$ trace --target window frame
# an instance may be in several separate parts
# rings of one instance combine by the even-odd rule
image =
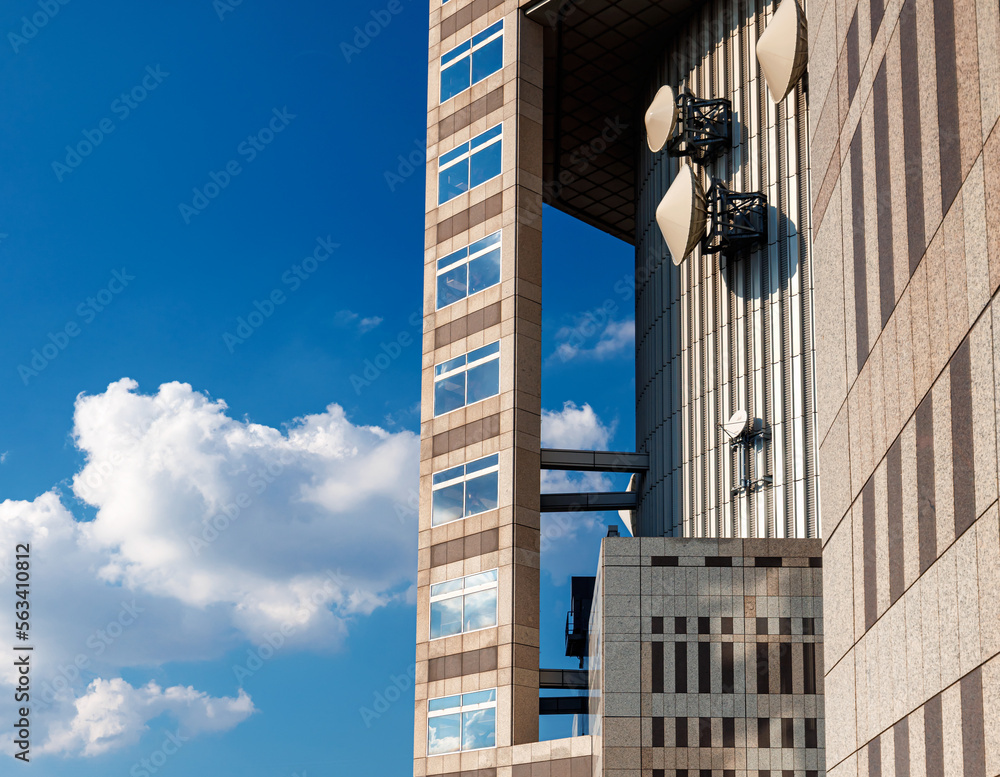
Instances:
[[[494,453],[447,469],[432,473],[432,498],[431,523],[433,527],[442,526],[499,508],[499,477],[497,477],[497,492],[496,496],[497,506],[476,512],[468,512],[468,483],[492,474],[500,472],[499,453]],[[436,492],[441,491],[460,483],[463,485],[462,516],[451,520],[435,523],[434,497]],[[462,474],[436,483],[438,477],[449,473],[462,468]],[[469,473],[469,467],[491,459],[495,461]]]
[[[462,635],[497,627],[499,623],[499,568],[493,568],[436,583],[432,583],[428,590],[428,636],[430,641],[434,641]],[[496,591],[496,601],[494,613],[494,621],[491,625],[465,630],[465,596],[491,590]],[[435,637],[432,632],[433,624],[433,607],[435,603],[457,598],[461,600],[462,609],[461,614],[461,630],[455,633],[442,635]],[[467,579],[491,573],[493,573],[493,580],[470,587],[465,586]],[[436,594],[432,593],[435,587],[455,583],[460,581],[463,587]]]
[[[498,690],[496,687],[428,699],[426,720],[427,728],[427,739],[425,749],[427,757],[442,756],[462,752],[470,752],[496,748],[497,731],[496,724],[496,715]],[[472,712],[491,709],[494,711],[493,720],[493,744],[482,747],[468,749],[464,747],[465,727],[465,715]],[[459,749],[430,753],[430,727],[433,719],[457,714],[459,721]],[[492,693],[492,697],[480,702],[465,703],[465,697],[479,695]],[[458,700],[456,705],[432,710],[432,706],[436,703],[447,702],[454,699]]]
[[[502,282],[503,230],[500,229],[440,258],[436,262],[435,287],[435,304],[438,311],[458,302],[467,299],[481,292],[494,287]],[[474,292],[470,292],[469,273],[469,266],[474,261],[494,251],[499,251],[500,263],[500,276],[497,281]],[[466,267],[466,283],[464,296],[458,298],[441,305],[438,285],[441,276],[463,265]],[[486,245],[473,252],[473,247],[482,243]],[[449,260],[454,260],[445,265],[441,264]]]
[[[442,105],[498,72],[502,71],[504,67],[503,38],[504,34],[504,19],[496,22],[443,53],[439,60],[439,104]],[[498,39],[501,41],[500,65],[497,69],[491,71],[477,80],[474,80],[474,57],[477,52]],[[443,96],[445,71],[456,66],[461,60],[468,60],[469,85],[447,97]]]
[[[467,352],[462,355],[434,365],[433,390],[434,417],[440,417],[452,412],[491,398],[500,394],[500,384],[499,363],[501,356],[500,340],[498,340]],[[480,398],[470,403],[469,399],[468,372],[473,368],[487,363],[493,360],[497,361],[498,374],[496,392]],[[437,405],[437,387],[439,382],[465,372],[464,389],[464,399],[463,404],[445,411],[438,412]],[[468,360],[470,355],[493,347],[497,346],[495,350],[473,361]],[[440,369],[450,364],[458,362],[459,359],[464,359],[464,363],[460,366],[456,366],[439,372]]]
[[[438,188],[438,206],[442,205],[502,175],[503,171],[503,121],[472,138],[464,143],[459,144],[445,153],[439,155],[438,160],[437,184]],[[498,172],[473,185],[471,181],[471,173],[472,159],[476,154],[481,153],[496,144],[500,144],[500,152],[501,160]],[[446,171],[463,163],[467,166],[465,184],[468,188],[442,200],[444,188],[442,184],[442,174]]]

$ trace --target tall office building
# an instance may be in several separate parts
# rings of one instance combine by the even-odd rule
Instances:
[[[1000,773],[1000,671],[1000,610],[987,594],[1000,580],[995,393],[991,301],[1000,280],[1000,134],[1000,20],[995,0],[917,0],[826,3],[808,0],[431,0],[414,775],[688,777]],[[542,202],[636,246],[636,452],[583,452],[540,449]],[[636,537],[604,541],[588,622],[582,596],[570,637],[589,661],[588,673],[539,668],[539,631],[563,626],[539,622],[540,511],[622,509]],[[632,472],[626,493],[538,495],[541,468]],[[538,743],[539,711],[588,713],[589,735]],[[539,700],[540,688],[585,688],[590,699]]]

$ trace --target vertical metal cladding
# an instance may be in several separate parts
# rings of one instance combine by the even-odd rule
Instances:
[[[643,111],[662,84],[689,89],[698,97],[730,99],[733,110],[733,144],[729,152],[696,171],[707,190],[712,176],[723,179],[735,191],[763,191],[769,199],[768,243],[730,259],[696,250],[677,267],[673,264],[655,219],[655,208],[678,171],[678,160],[641,144],[638,158],[636,261],[636,336],[637,446],[650,454],[651,469],[642,484],[638,520],[642,535],[709,537],[817,537],[820,530],[817,509],[812,283],[809,210],[808,117],[804,78],[780,104],[772,103],[755,57],[755,44],[777,6],[762,0],[717,0],[702,7],[668,44],[647,81]],[[757,438],[748,458],[750,481],[770,476],[773,482],[736,495],[740,462],[718,425],[742,408],[767,432]]]

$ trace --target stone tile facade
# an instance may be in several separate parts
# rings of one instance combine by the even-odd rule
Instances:
[[[819,540],[772,540],[637,538],[609,538],[604,541],[598,571],[590,633],[591,731],[594,737],[594,775],[613,777],[814,777],[824,774],[823,633],[821,548]]]
[[[827,764],[831,776],[992,775],[1000,774],[999,653],[1000,649],[998,485],[997,404],[1000,376],[996,369],[1000,260],[1000,7],[975,0],[898,0],[836,3],[821,0],[809,3],[812,97],[813,220],[815,232],[819,427],[827,632]]]

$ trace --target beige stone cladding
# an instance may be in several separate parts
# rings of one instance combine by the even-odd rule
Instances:
[[[1000,606],[1000,527],[998,523],[998,297],[1000,256],[1000,6],[979,0],[877,0],[871,2],[812,0],[810,10],[814,248],[816,260],[817,350],[824,354],[816,388],[822,400],[819,429],[827,632],[827,766],[831,776],[1000,775]]]
[[[823,635],[820,540],[609,538],[603,542],[591,626],[591,732],[594,737],[594,774],[621,777],[745,777],[763,775],[813,777],[824,774]]]
[[[539,497],[541,241],[540,224],[522,222],[517,215],[527,208],[537,213],[541,196],[541,107],[542,31],[520,13],[518,0],[431,0],[429,22],[426,202],[425,212],[420,489],[414,728],[414,775],[510,776],[515,768],[514,746],[538,739],[539,553]],[[428,756],[428,700],[496,689],[495,746]],[[497,625],[431,639],[430,586],[493,570],[497,570]],[[496,507],[435,526],[432,521],[433,475],[494,455],[499,461]],[[447,412],[435,407],[435,366],[499,342],[499,392]],[[436,297],[438,261],[498,231],[501,235],[500,282],[440,307]],[[441,101],[441,57],[502,21],[502,67],[455,95]],[[478,184],[469,177],[464,191],[439,204],[438,189],[440,158],[500,126],[500,173]],[[573,751],[566,759],[590,756]]]

